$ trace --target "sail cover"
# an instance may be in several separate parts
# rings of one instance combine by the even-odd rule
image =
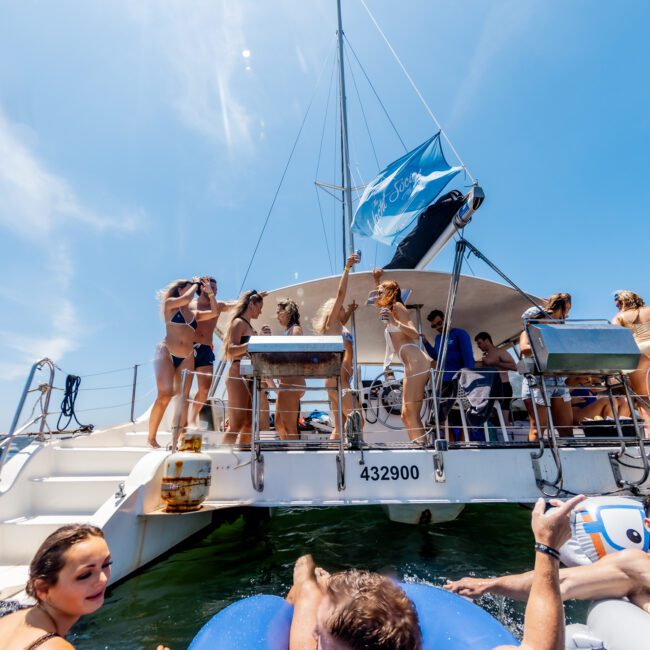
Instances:
[[[360,200],[353,220],[352,229],[357,234],[372,238],[388,245],[394,245],[399,238],[424,209],[431,203],[453,177],[461,171],[462,167],[451,167],[443,155],[439,132],[431,138],[384,169],[366,188]]]

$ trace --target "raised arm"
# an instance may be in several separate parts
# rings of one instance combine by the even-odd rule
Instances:
[[[215,294],[212,289],[209,279],[206,278],[202,278],[201,283],[201,288],[203,292],[205,292],[209,299],[210,303],[210,310],[197,310],[196,315],[197,320],[200,321],[218,317],[219,313],[218,305],[216,299]]]
[[[332,321],[336,319],[344,303],[348,286],[349,273],[353,265],[358,262],[358,258],[355,253],[347,258],[344,270],[340,279],[334,304],[333,305],[327,318],[325,325],[326,331],[330,326]]]
[[[165,310],[171,310],[178,309],[189,304],[193,299],[200,282],[198,278],[193,278],[193,281],[185,291],[177,297],[166,298],[164,306]]]

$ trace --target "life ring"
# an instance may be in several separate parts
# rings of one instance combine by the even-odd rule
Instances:
[[[447,650],[491,650],[500,645],[519,645],[518,641],[504,626],[482,609],[466,599],[442,589],[419,583],[399,583],[416,607],[422,632],[424,650],[442,649]],[[252,650],[287,650],[293,610],[293,606],[279,596],[259,595],[240,600],[217,613],[202,628],[189,646],[189,650],[231,650],[235,648],[244,648]]]

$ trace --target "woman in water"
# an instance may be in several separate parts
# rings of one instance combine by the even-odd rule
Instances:
[[[275,418],[275,427],[281,440],[293,439],[299,440],[298,421],[300,413],[300,400],[305,391],[283,390],[283,388],[305,386],[305,377],[280,377],[277,395]],[[286,298],[278,301],[276,315],[278,321],[284,330],[285,336],[299,336],[303,335],[298,307],[295,301]]]
[[[251,290],[244,293],[234,308],[234,315],[226,331],[223,341],[224,358],[230,363],[226,384],[228,403],[228,417],[229,423],[228,432],[224,434],[223,439],[224,444],[235,444],[239,433],[239,444],[250,444],[252,425],[252,391],[251,381],[240,376],[240,361],[247,354],[249,337],[258,334],[251,324],[254,319],[258,318],[262,311],[264,294]],[[265,334],[270,333],[270,329],[265,325],[261,331]]]
[[[157,431],[170,399],[181,392],[181,377],[183,369],[194,371],[194,346],[198,321],[215,318],[219,314],[214,292],[207,277],[200,279],[195,277],[192,281],[178,280],[170,284],[158,293],[161,304],[161,314],[166,326],[166,337],[157,347],[154,362],[154,367],[157,386],[157,396],[150,413],[149,424],[148,445],[153,448],[160,448],[156,438]],[[193,310],[189,306],[199,285],[209,298],[209,310]],[[192,381],[186,381],[184,398],[181,405],[181,427],[186,426],[189,391]],[[172,429],[173,438],[177,428],[178,414],[174,414]]]
[[[646,306],[644,300],[636,293],[623,289],[615,294],[615,306],[620,310],[612,320],[613,323],[630,329],[642,355],[636,371],[630,374],[630,380],[633,390],[642,400],[640,407],[641,412],[646,423],[650,423],[650,307]],[[646,425],[646,437],[650,433]]]
[[[349,273],[353,265],[359,262],[358,256],[354,254],[347,258],[345,267],[339,283],[336,297],[328,300],[320,308],[313,322],[313,332],[318,335],[335,335],[343,337],[344,347],[344,354],[341,367],[340,379],[342,395],[343,430],[349,414],[354,408],[354,400],[350,390],[353,371],[353,338],[351,333],[345,326],[351,315],[357,308],[355,301],[344,308],[348,284]],[[335,379],[327,379],[324,384],[328,390],[331,411],[333,416],[334,424],[331,439],[338,439],[340,434],[338,430],[338,396]]]
[[[25,650],[73,650],[73,646],[63,639],[81,616],[97,611],[103,604],[106,587],[110,577],[111,555],[100,528],[86,524],[72,524],[60,528],[46,538],[31,561],[26,593],[37,601],[35,606],[17,611],[0,619],[0,650],[20,649]]]
[[[383,271],[375,268],[373,275],[378,285],[377,290],[376,304],[380,309],[380,318],[386,325],[385,334],[387,350],[384,367],[388,368],[396,353],[404,367],[401,418],[407,429],[410,440],[417,444],[423,444],[424,429],[420,414],[424,398],[424,390],[430,376],[431,359],[419,348],[420,335],[410,318],[408,311],[402,302],[401,291],[398,283],[392,280],[380,282]]]
[[[559,431],[560,436],[567,437],[572,435],[573,415],[571,404],[571,396],[564,377],[546,377],[543,382],[551,402],[551,412],[555,428]],[[540,387],[531,388],[527,378],[524,378],[522,385],[522,398],[529,415],[530,427],[528,436],[529,442],[537,442],[539,434],[536,425],[532,400],[536,402],[539,420],[542,431],[548,425],[547,410],[544,406],[544,396]],[[526,311],[522,317],[523,321],[539,319],[562,321],[567,318],[571,307],[571,295],[567,293],[557,293],[548,298],[543,312],[532,308]],[[525,329],[520,336],[520,352],[522,357],[532,357],[533,354],[528,336]]]

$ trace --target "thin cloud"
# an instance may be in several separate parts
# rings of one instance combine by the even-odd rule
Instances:
[[[132,231],[139,227],[143,215],[135,212],[113,217],[103,215],[84,205],[66,180],[47,168],[18,137],[19,127],[11,124],[0,108],[0,225],[30,239],[41,238],[48,235],[59,223],[71,221],[80,222],[99,230],[114,229],[124,231]]]
[[[247,48],[244,32],[245,3],[238,1],[215,2],[198,0],[191,3],[180,0],[161,3],[151,0],[132,5],[129,9],[132,16],[155,42],[174,72],[176,81],[173,105],[185,123],[199,133],[226,143],[230,151],[243,146],[249,148],[253,146],[252,130],[256,121],[238,97],[234,87],[235,75],[243,70],[242,51]]]
[[[539,2],[532,0],[521,2],[517,0],[512,0],[508,2],[491,5],[480,35],[477,39],[468,72],[463,79],[450,114],[449,124],[456,123],[475,102],[477,95],[486,81],[494,76],[490,71],[497,57],[512,39],[516,35],[526,29],[542,6]]]

